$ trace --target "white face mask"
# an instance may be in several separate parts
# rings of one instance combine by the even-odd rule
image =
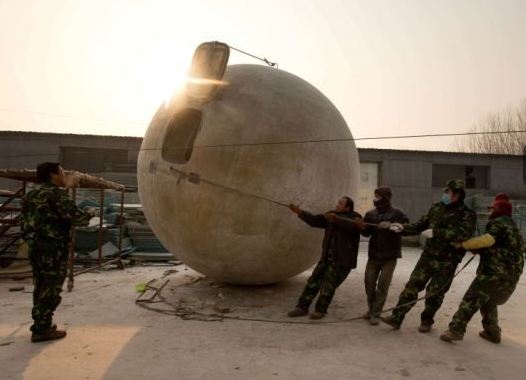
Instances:
[[[441,200],[443,204],[448,205],[451,203],[451,199],[449,194],[445,193],[442,196]]]

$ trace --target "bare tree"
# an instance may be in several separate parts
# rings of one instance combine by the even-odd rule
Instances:
[[[485,134],[476,134],[465,136],[457,140],[457,150],[464,152],[497,154],[522,155],[526,145],[526,132],[518,132],[521,131],[526,131],[526,100],[525,98],[515,110],[508,110],[504,112],[490,114],[481,122],[473,127],[469,132],[476,133],[482,132]]]

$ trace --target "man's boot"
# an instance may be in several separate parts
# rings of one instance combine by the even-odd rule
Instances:
[[[440,335],[440,339],[447,342],[459,341],[463,339],[463,335],[460,334],[450,330],[446,330],[443,334]]]
[[[314,311],[316,312],[311,313],[309,317],[309,318],[313,320],[317,320],[321,319],[325,317],[326,313],[318,311]]]
[[[67,334],[66,331],[49,329],[48,331],[42,332],[35,333],[35,332],[32,333],[31,340],[33,343],[60,339],[64,338]]]
[[[392,315],[390,316],[384,317],[380,317],[380,320],[385,323],[397,330],[400,329],[401,323],[394,319]]]
[[[501,342],[501,338],[500,334],[493,334],[484,330],[479,332],[479,336],[484,339],[496,344],[498,344]]]
[[[376,314],[371,314],[369,319],[369,323],[374,326],[379,325],[380,321],[379,316]]]
[[[287,313],[288,316],[291,317],[295,317],[304,316],[308,314],[309,311],[299,307],[295,307],[295,308]]]
[[[430,332],[433,324],[432,322],[424,321],[422,321],[420,326],[418,330],[418,331],[422,333],[426,333]]]

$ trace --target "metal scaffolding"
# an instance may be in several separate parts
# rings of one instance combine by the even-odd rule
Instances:
[[[119,268],[123,269],[122,256],[122,249],[124,221],[124,202],[125,186],[121,184],[76,171],[64,171],[67,183],[73,199],[76,203],[78,189],[100,190],[99,216],[100,215],[98,239],[97,245],[98,249],[98,256],[96,260],[96,265],[75,272],[74,268],[75,262],[75,227],[71,228],[71,242],[69,247],[68,266],[68,292],[74,288],[74,277],[115,263]],[[9,217],[0,217],[0,238],[3,242],[0,246],[0,263],[3,259],[1,255],[21,239],[20,234],[13,231],[19,226],[21,208],[13,205],[15,199],[21,199],[26,193],[28,183],[38,183],[35,170],[18,170],[0,169],[0,178],[4,178],[22,182],[20,189],[16,191],[0,191],[0,197],[5,200],[0,204],[0,216],[9,213]],[[104,199],[106,191],[115,191],[120,192],[120,215],[118,249],[116,258],[104,261],[102,255],[103,231]],[[28,260],[28,258],[9,258],[8,260]]]

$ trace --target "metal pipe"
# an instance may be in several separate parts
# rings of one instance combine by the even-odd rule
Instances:
[[[119,267],[124,270],[121,259],[122,259],[122,247],[123,239],[124,217],[124,202],[125,190],[124,187],[121,191],[120,213],[120,225],[119,232],[118,251]]]
[[[71,292],[74,286],[74,252],[76,241],[76,230],[73,224],[70,231],[71,240],[69,245],[68,264],[68,272],[69,270],[68,278],[68,282],[67,286],[68,292]],[[76,188],[72,188],[72,195],[73,201],[76,205],[76,201],[77,195]]]
[[[111,260],[96,266],[84,269],[74,273],[74,276],[78,276],[78,275],[90,272],[94,270],[99,269],[108,265],[119,262],[120,258],[116,258],[116,259]]]
[[[100,221],[99,222],[99,228],[98,249],[98,265],[102,265],[102,249],[103,231],[103,227],[104,205],[104,197],[105,193],[104,189],[100,189],[100,198],[99,217]]]

